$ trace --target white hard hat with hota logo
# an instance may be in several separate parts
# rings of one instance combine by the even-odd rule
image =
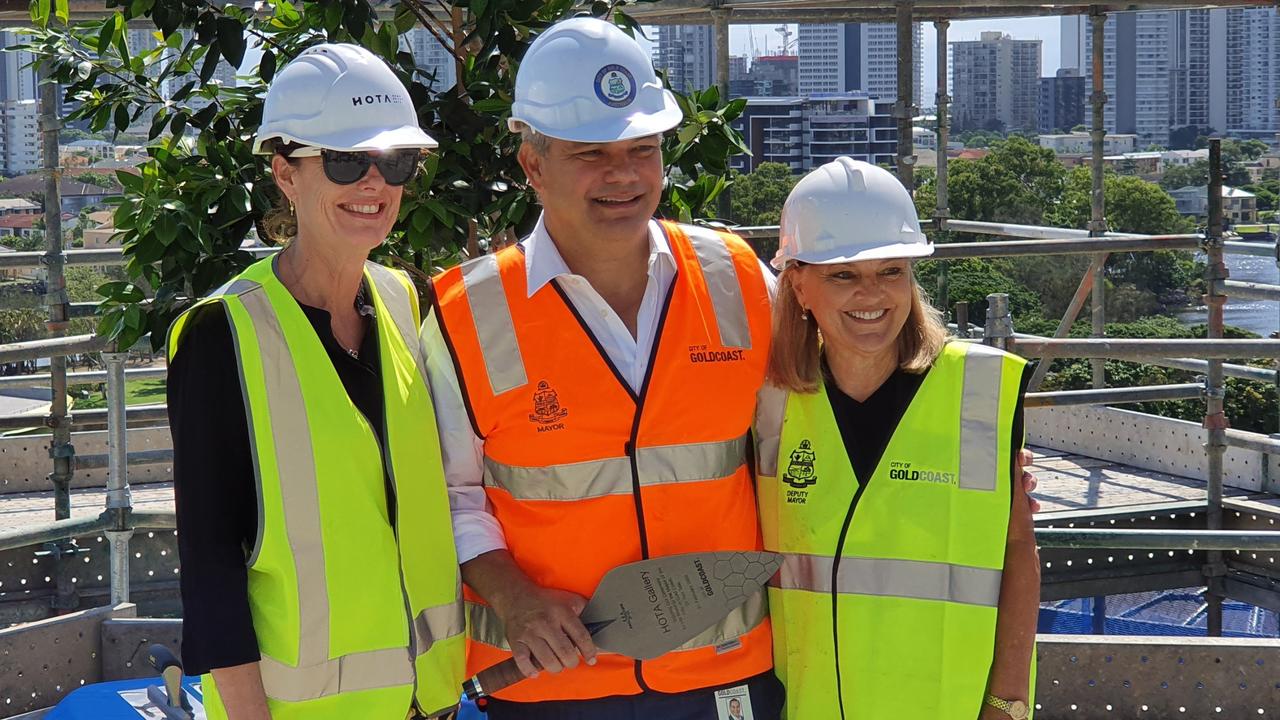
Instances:
[[[264,102],[263,117],[254,146],[254,153],[270,154],[278,143],[292,143],[341,151],[364,151],[406,148],[435,148],[439,144],[420,128],[415,108],[406,88],[383,60],[364,48],[349,44],[320,44],[308,48],[285,66],[274,78]]]
[[[614,142],[662,133],[678,125],[683,116],[673,94],[662,86],[643,47],[611,22],[589,17],[576,17],[556,23],[541,34],[528,49],[518,71],[509,127],[517,132],[525,125],[544,136],[576,142]]]

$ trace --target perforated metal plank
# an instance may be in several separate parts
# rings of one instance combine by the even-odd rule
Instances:
[[[115,608],[95,608],[0,631],[0,702],[1,714],[8,716],[52,706],[72,690],[82,685],[101,681],[101,623],[108,618],[134,616],[137,608],[129,603]]]
[[[1202,573],[1198,566],[1194,569],[1184,568],[1161,572],[1154,570],[1144,573],[1130,573],[1088,578],[1070,577],[1047,579],[1042,578],[1041,601],[1046,602],[1104,595],[1123,594],[1199,586],[1204,584]]]
[[[1230,718],[1269,718],[1280,709],[1280,640],[1229,639],[1189,637],[1169,638],[1063,635],[1042,635],[1038,637],[1037,720],[1078,720],[1082,718]]]
[[[111,681],[153,676],[155,672],[150,666],[147,659],[148,650],[151,645],[157,643],[163,644],[181,658],[182,619],[134,618],[105,621],[102,626],[102,671],[104,680]]]
[[[0,438],[0,496],[13,493],[41,492],[53,490],[47,476],[52,470],[52,461],[48,454],[49,436],[34,435]],[[128,431],[127,446],[130,451],[159,450],[173,447],[168,426],[147,428],[132,428]],[[146,465],[131,465],[129,469],[130,483],[134,485],[172,481],[172,463],[154,463]],[[107,432],[72,432],[71,443],[79,456],[107,453]],[[107,468],[78,468],[72,478],[72,488],[105,488]],[[52,502],[47,508],[52,516]]]

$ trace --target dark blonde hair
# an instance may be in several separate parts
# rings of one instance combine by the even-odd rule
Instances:
[[[767,372],[768,381],[792,392],[808,393],[817,392],[820,387],[820,341],[817,323],[812,317],[806,317],[795,290],[795,277],[803,266],[792,263],[784,270],[779,279],[772,319],[772,340]],[[911,373],[923,373],[933,364],[949,337],[941,312],[929,304],[912,271],[910,278],[912,289],[911,309],[897,340],[899,369]]]

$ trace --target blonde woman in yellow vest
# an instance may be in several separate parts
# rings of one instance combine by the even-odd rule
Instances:
[[[915,717],[933,720],[1023,720],[1031,703],[1039,579],[1031,513],[1020,478],[1022,359],[976,343],[949,341],[939,314],[927,304],[912,274],[912,261],[933,252],[919,226],[911,196],[889,172],[866,163],[841,157],[803,177],[785,202],[776,267],[782,270],[774,313],[774,336],[766,386],[757,408],[758,488],[765,548],[784,554],[784,565],[769,590],[776,672],[785,684],[790,720]]]
[[[279,72],[268,92],[254,151],[268,155],[282,203],[266,224],[289,241],[282,253],[253,265],[178,318],[170,329],[170,416],[175,448],[175,485],[185,622],[183,652],[188,670],[203,674],[203,699],[208,718],[338,720],[447,716],[458,704],[465,649],[463,605],[434,415],[416,337],[420,319],[416,291],[405,274],[367,261],[368,252],[383,243],[396,220],[404,185],[413,178],[423,152],[437,144],[420,129],[408,91],[388,66],[367,50],[352,45],[320,44],[304,51]]]

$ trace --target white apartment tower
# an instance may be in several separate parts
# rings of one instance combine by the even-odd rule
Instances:
[[[36,70],[32,64],[34,56],[27,52],[9,52],[1,50],[24,42],[25,37],[10,31],[2,31],[0,35],[0,102],[26,100],[34,100],[37,96],[37,81]]]
[[[863,91],[875,98],[896,101],[898,60],[896,26],[891,23],[847,23],[843,24],[802,24],[798,26],[799,91],[801,95]],[[923,95],[922,24],[913,23],[913,104],[920,106]]]
[[[1270,143],[1280,142],[1280,14],[1273,8],[1241,8],[1226,10],[1227,75],[1225,106],[1225,133],[1230,136],[1264,140]]]
[[[41,141],[38,129],[38,102],[33,99],[0,101],[0,171],[8,175],[24,174],[39,169],[41,165]]]
[[[408,31],[403,38],[413,56],[417,67],[428,77],[417,77],[419,81],[429,86],[433,93],[443,92],[453,87],[456,83],[456,65],[453,57],[443,45],[426,29],[419,28]],[[429,78],[435,78],[433,83]]]
[[[951,113],[957,131],[978,129],[991,130],[1035,130],[1038,126],[1039,85],[1042,62],[1042,41],[1014,39],[999,32],[981,32],[979,40],[950,42],[952,79],[951,85],[954,102]]]
[[[658,27],[658,41],[653,52],[653,61],[655,68],[665,73],[670,87],[683,94],[716,86],[714,40],[712,27],[708,25],[667,25]]]

